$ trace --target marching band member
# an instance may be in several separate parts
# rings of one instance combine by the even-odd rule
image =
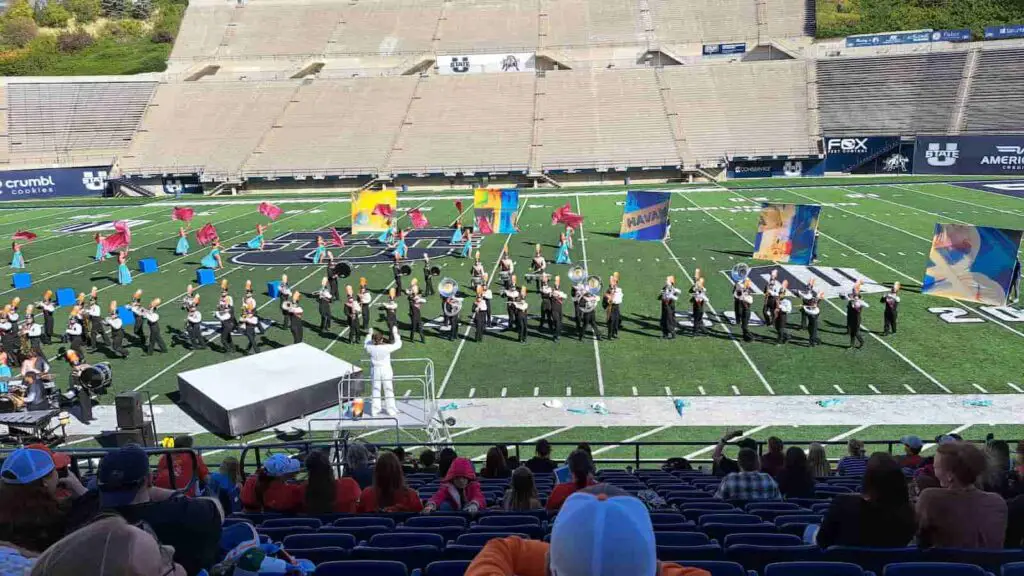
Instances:
[[[31,350],[35,351],[40,356],[45,356],[41,346],[42,327],[35,320],[35,306],[30,304],[27,308],[23,325],[24,333],[29,341]]]
[[[13,253],[11,263],[11,268],[18,269],[25,269],[25,261],[23,255],[21,251],[22,246],[16,242],[12,242],[12,249]]]
[[[819,304],[826,297],[823,290],[808,299],[804,297],[803,304],[803,312],[806,317],[809,336],[809,346],[814,347],[821,342],[818,333],[818,321],[820,313]],[[803,298],[802,292],[801,297]]]
[[[705,288],[704,278],[700,276],[699,268],[695,273],[696,280],[694,284],[690,289],[692,308],[691,318],[692,322],[692,329],[691,336],[695,336],[699,333],[702,334],[706,331],[703,323],[704,315],[704,309],[708,300]]]
[[[854,348],[854,343],[856,340],[858,349],[863,347],[864,340],[860,333],[861,329],[862,309],[869,307],[868,303],[863,300],[860,293],[862,281],[858,280],[855,284],[853,290],[847,297],[847,326],[850,339],[850,343],[849,348]]]
[[[289,284],[287,275],[283,274],[278,289],[279,306],[282,316],[282,324],[285,329],[290,329],[290,324],[292,317],[290,312],[292,291]]]
[[[550,329],[554,330],[554,324],[552,316],[552,297],[553,289],[549,284],[548,279],[546,274],[541,273],[543,276],[542,280],[538,282],[541,299],[541,312],[539,324],[539,330],[543,330],[546,324]]]
[[[94,235],[94,239],[96,244],[96,249],[94,257],[94,261],[102,261],[106,259],[107,253],[105,249],[103,243],[104,237],[98,232]]]
[[[351,285],[346,285],[346,292],[345,313],[349,330],[348,340],[349,344],[353,344],[357,342],[360,337],[359,318],[363,313],[359,303],[353,295],[353,289]]]
[[[399,230],[396,236],[397,240],[394,248],[394,252],[399,258],[404,259],[408,257],[408,248],[405,239],[405,231]]]
[[[481,341],[486,329],[486,321],[488,306],[487,300],[483,297],[484,288],[483,284],[476,287],[476,297],[472,310],[474,322],[474,336],[476,343]]]
[[[580,311],[583,314],[581,327],[578,333],[579,340],[582,341],[585,332],[588,326],[591,328],[595,340],[600,341],[601,339],[596,323],[596,308],[599,300],[598,296],[588,291],[584,284],[582,299],[580,305]]]
[[[618,333],[621,323],[620,307],[623,300],[623,293],[619,285],[619,273],[615,271],[609,279],[609,287],[604,296],[604,300],[606,312],[607,336],[609,340],[618,338]]]
[[[502,295],[506,300],[507,323],[506,330],[511,330],[516,329],[516,310],[514,304],[519,297],[519,290],[516,284],[516,280],[515,276],[511,276],[511,286],[504,289],[503,288]]]
[[[334,258],[332,252],[327,252],[328,256],[327,277],[332,299],[339,300],[339,281],[340,275],[334,265]]]
[[[327,249],[326,243],[322,236],[317,236],[317,247],[314,253],[312,261],[314,265],[319,265]]]
[[[190,248],[188,237],[189,228],[187,227],[180,227],[178,232],[179,238],[175,250],[175,254],[180,256],[187,255]]]
[[[401,259],[400,254],[396,253],[394,255],[393,269],[394,285],[396,289],[400,291],[403,290],[402,285],[402,275],[403,277]]]
[[[207,348],[205,340],[202,335],[202,315],[199,309],[200,298],[197,294],[187,312],[186,318],[188,330],[189,345],[190,349],[203,349]]]
[[[124,333],[123,326],[123,322],[118,313],[117,305],[116,301],[111,301],[109,307],[109,314],[102,322],[110,327],[111,331],[111,343],[109,347],[114,353],[122,358],[127,358],[128,354],[123,347]]]
[[[433,279],[430,268],[431,268],[429,255],[424,254],[424,265],[423,269],[424,277],[424,297],[432,296],[435,292],[433,284]]]
[[[801,315],[801,319],[799,329],[802,330],[807,327],[808,319],[806,311],[809,301],[817,298],[817,293],[814,287],[815,280],[812,277],[807,283],[805,289],[797,293],[802,300]]]
[[[221,255],[221,246],[218,240],[214,240],[210,252],[202,258],[200,263],[203,268],[218,269],[223,267]]]
[[[397,313],[398,303],[396,299],[397,290],[393,287],[388,290],[388,300],[380,305],[379,307],[385,311],[385,316],[389,333],[397,324]]]
[[[19,351],[17,329],[16,325],[10,321],[9,314],[11,309],[10,305],[6,305],[0,315],[0,346],[7,354],[12,359],[17,358]]]
[[[290,311],[292,318],[290,326],[293,339],[293,343],[301,343],[303,340],[303,310],[299,304],[301,293],[295,290],[292,295],[292,304]],[[255,305],[252,308],[254,316],[255,314]]]
[[[185,311],[186,315],[187,316],[189,310],[196,306],[197,297],[194,293],[194,286],[190,283],[186,288],[186,292],[181,302],[181,310]],[[183,325],[187,335],[189,326],[187,318],[186,319]]]
[[[84,331],[82,323],[79,317],[80,307],[75,305],[70,312],[65,335],[70,348],[76,352],[80,357],[84,358],[83,339],[82,335]],[[0,319],[0,330],[2,330],[6,319]]]
[[[331,304],[333,297],[329,286],[327,277],[323,277],[321,283],[321,290],[317,293],[318,303],[318,309],[320,316],[320,330],[325,331],[331,329]]]
[[[119,252],[117,261],[118,263],[118,283],[121,285],[130,285],[132,282],[132,276],[127,264],[129,250],[125,249]]]
[[[41,341],[45,344],[50,344],[54,333],[54,323],[53,314],[56,309],[56,304],[52,300],[53,292],[47,289],[44,293],[41,305],[44,320]]]
[[[367,281],[365,277],[361,277],[359,281],[360,287],[358,295],[358,302],[361,311],[362,333],[369,333],[370,313],[370,309],[372,297],[367,285]]]
[[[792,305],[791,301],[787,299],[788,294],[788,280],[784,280],[781,285],[780,295],[777,303],[774,323],[777,333],[776,345],[781,345],[787,343],[790,337],[787,328],[787,323],[788,315],[792,310]]]
[[[480,258],[480,253],[478,250],[475,254],[475,261],[471,268],[471,285],[474,286],[474,291],[476,286],[483,284],[484,280],[483,279],[486,275],[485,269]]]
[[[396,405],[393,384],[393,370],[391,364],[391,354],[399,350],[403,346],[397,326],[391,327],[392,343],[386,343],[383,334],[375,331],[367,335],[364,344],[364,348],[369,355],[371,362],[372,396],[370,411],[371,417],[377,417],[380,413],[380,407],[382,392],[385,400],[385,414],[392,416],[398,416],[398,411]]]
[[[248,241],[246,246],[251,250],[264,250],[264,232],[266,228],[261,224],[256,224],[256,236]]]
[[[490,284],[488,280],[488,274],[484,273],[482,277],[483,297],[486,301],[487,305],[486,316],[486,322],[489,327],[494,325],[492,317],[492,313],[493,307],[492,303],[493,297],[493,293],[490,288]]]
[[[666,283],[661,292],[658,298],[661,303],[661,309],[660,324],[663,339],[675,339],[677,330],[675,314],[676,312],[676,302],[681,291],[675,285],[675,277],[671,275],[666,278]]]
[[[460,319],[461,300],[456,293],[443,301],[449,305],[442,305],[442,309],[444,316],[445,324],[448,328],[447,340],[453,341],[458,339],[458,331]]]
[[[129,307],[132,312],[134,320],[134,326],[133,333],[137,340],[137,344],[141,347],[146,347],[146,342],[144,326],[145,312],[141,299],[143,291],[138,288],[133,295]]]
[[[425,343],[423,328],[422,313],[422,305],[426,303],[426,299],[420,296],[417,279],[412,278],[410,288],[407,292],[409,301],[410,327],[410,342],[414,341],[414,334],[419,333],[421,339],[421,343]]]
[[[524,285],[519,288],[519,297],[512,303],[515,310],[518,334],[518,341],[525,344],[527,340],[528,303],[526,299],[527,287]]]
[[[80,292],[76,298],[76,303],[75,308],[78,310],[74,313],[81,324],[83,328],[83,332],[82,336],[84,344],[85,344],[92,348],[96,348],[96,344],[91,341],[89,332],[91,317],[87,312],[87,306],[85,300],[85,294]]]
[[[531,262],[532,271],[535,275],[536,289],[539,293],[541,290],[542,279],[545,277],[545,273],[547,262],[541,252],[541,248],[540,244],[535,244],[535,254]]]
[[[464,242],[462,249],[460,253],[460,257],[464,258],[468,258],[471,252],[473,243],[472,236],[472,232],[470,229],[466,229],[463,235],[462,235]]]
[[[560,276],[554,276],[554,286],[551,291],[550,300],[550,318],[553,334],[553,341],[558,343],[562,329],[563,304],[568,295],[560,290]]]
[[[775,310],[781,289],[781,284],[778,280],[778,276],[777,269],[773,269],[770,274],[770,278],[766,286],[764,296],[764,301],[762,311],[762,317],[766,322],[770,322],[775,316]]]
[[[234,311],[233,300],[228,291],[228,281],[225,279],[221,282],[222,292],[218,305],[216,316],[220,324],[221,341],[223,348],[223,353],[228,353],[235,348],[233,341],[233,333],[236,324]]]
[[[98,302],[98,291],[96,287],[93,287],[90,294],[90,303],[86,310],[89,317],[89,335],[94,351],[99,345],[99,339],[102,338],[104,344],[108,349],[110,346],[110,341],[108,336],[105,331],[101,308]]]
[[[166,353],[167,349],[162,337],[159,323],[160,317],[157,311],[162,302],[160,298],[155,298],[151,301],[149,309],[144,312],[144,317],[148,323],[149,331],[149,339],[146,351],[146,355],[152,355],[154,348],[158,349],[162,353]]]
[[[259,320],[255,313],[255,307],[247,304],[243,303],[241,321],[244,328],[244,332],[249,344],[246,354],[259,354],[259,348],[256,336]],[[285,325],[290,325],[290,322]]]
[[[510,256],[506,245],[503,249],[501,257],[499,261],[499,277],[502,283],[503,288],[507,290],[514,287],[515,282],[514,277],[514,263]]]
[[[893,285],[890,291],[881,298],[881,303],[885,303],[884,314],[884,326],[883,335],[887,335],[890,333],[895,334],[897,330],[898,309],[900,301],[899,293],[901,286],[900,282],[896,281]]]
[[[574,322],[576,331],[582,340],[583,327],[582,323],[583,320],[581,308],[584,297],[587,292],[586,285],[584,282],[580,282],[573,285],[572,290],[574,310]]]
[[[671,221],[670,217],[666,214],[665,223],[665,233],[663,238],[663,242],[667,242],[671,240]]]
[[[571,260],[569,256],[569,251],[570,247],[567,241],[566,235],[563,232],[560,236],[559,243],[557,249],[555,263],[558,264],[571,264]]]

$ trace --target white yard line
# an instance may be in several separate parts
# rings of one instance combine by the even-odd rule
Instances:
[[[534,443],[542,439],[548,438],[555,435],[563,433],[576,427],[574,426],[567,426],[562,428],[551,430],[538,436],[521,441],[519,444],[524,445]],[[481,461],[486,457],[486,453],[475,456],[471,459],[474,461]]]
[[[960,434],[961,433],[972,426],[972,424],[965,424],[953,429],[946,433],[946,435]],[[935,447],[935,443],[926,443],[922,445],[921,453],[922,453],[931,449]]]
[[[922,191],[922,190],[908,188],[906,185],[892,184],[886,186],[906,191],[915,194],[920,194],[930,196],[944,200],[950,201],[985,209],[1010,215],[1019,216],[1024,216],[1024,213],[1008,209],[1003,209],[963,200],[956,199],[943,196]]]
[[[625,439],[620,442],[624,443],[634,442],[652,435],[659,433],[672,427],[669,425],[664,425],[649,430],[631,437]],[[621,444],[615,444],[602,447],[593,451],[593,455],[600,454],[614,449],[621,446]]]
[[[744,432],[744,434],[738,437],[728,440],[727,443],[734,443],[739,440],[748,437],[769,427],[768,425],[760,425]],[[684,456],[688,460],[714,450],[717,444],[715,444],[698,450]]]
[[[828,439],[828,442],[835,442],[843,440],[868,428],[872,425],[866,424],[864,425],[858,426],[831,438]]]
[[[595,358],[599,396],[604,396],[604,383],[598,341],[599,335],[595,334],[595,338],[592,340]],[[581,219],[579,231],[580,235],[580,242],[582,253],[584,270],[588,270],[587,262],[588,263],[585,237],[583,223]],[[577,209],[577,213],[582,216],[582,212],[579,193],[575,195]]]

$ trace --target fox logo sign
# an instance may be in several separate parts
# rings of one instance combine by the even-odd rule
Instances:
[[[827,153],[842,153],[846,154],[855,153],[863,153],[868,151],[868,138],[831,138],[827,140]]]

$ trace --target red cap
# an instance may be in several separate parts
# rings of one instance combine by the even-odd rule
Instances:
[[[70,464],[70,458],[67,454],[59,452],[55,452],[49,447],[41,443],[36,443],[25,446],[27,448],[40,450],[49,453],[54,463],[55,469],[62,469],[68,467]]]

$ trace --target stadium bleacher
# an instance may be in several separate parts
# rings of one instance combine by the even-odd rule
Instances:
[[[1024,110],[1019,105],[1017,99],[1024,89],[1024,49],[981,50],[972,81],[966,107],[964,133],[1019,133],[1019,127],[1024,124]]]

